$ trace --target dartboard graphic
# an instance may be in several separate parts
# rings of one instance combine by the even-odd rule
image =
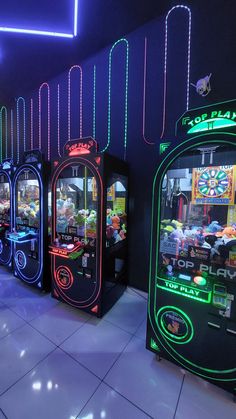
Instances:
[[[209,168],[205,170],[204,170],[200,176],[198,182],[198,190],[203,196],[210,197],[218,197],[225,193],[227,190],[229,186],[229,180],[228,175],[224,170],[215,168]]]

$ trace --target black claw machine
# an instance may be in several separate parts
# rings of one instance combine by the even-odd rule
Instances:
[[[13,166],[11,160],[4,160],[0,165],[0,265],[8,266],[11,267],[12,263],[12,247],[11,242],[7,239],[8,233],[11,229],[12,217],[12,182]]]
[[[48,163],[43,160],[42,153],[38,150],[32,150],[24,153],[23,159],[23,163],[16,167],[13,180],[13,230],[7,235],[13,246],[13,269],[16,276],[29,285],[34,286],[43,290],[48,290],[50,287],[50,276],[48,268],[48,192],[48,188],[50,168]]]
[[[149,293],[147,335],[147,348],[160,356],[168,359],[190,371],[235,394],[236,390],[236,205],[235,193],[236,181],[236,100],[187,111],[177,122],[177,136],[174,141],[160,145],[161,155],[153,186],[153,197],[150,260]]]
[[[78,308],[94,314],[100,317],[109,309],[124,291],[127,280],[127,216],[128,194],[128,173],[126,163],[110,155],[97,152],[97,142],[90,137],[67,141],[64,148],[64,158],[59,162],[54,162],[54,170],[52,178],[52,243],[50,247],[52,278],[52,295],[56,298]]]

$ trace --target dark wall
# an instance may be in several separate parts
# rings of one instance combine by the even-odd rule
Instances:
[[[110,107],[111,113],[109,138],[108,131],[109,65],[109,56],[112,46],[100,52],[84,62],[80,63],[83,73],[83,101],[82,128],[80,122],[80,73],[77,68],[71,72],[71,113],[70,138],[79,137],[81,129],[83,136],[95,135],[101,151],[105,146],[110,138],[109,153],[126,159],[130,167],[130,203],[129,226],[130,263],[129,284],[147,290],[148,278],[149,246],[152,192],[152,182],[156,169],[156,164],[160,143],[171,140],[175,131],[175,122],[186,109],[188,88],[187,82],[188,70],[188,44],[189,12],[183,8],[175,8],[168,17],[168,24],[166,78],[164,77],[165,59],[165,16],[151,22],[125,37],[129,44],[128,81],[128,112],[125,118],[125,87],[127,45],[124,41],[117,44],[112,53],[112,77],[110,81]],[[206,98],[200,97],[192,86],[189,87],[189,107],[192,108],[230,99],[236,98],[235,69],[235,13],[236,9],[232,1],[221,2],[209,0],[200,6],[201,2],[190,7],[192,15],[190,82],[196,83],[198,79],[212,73],[211,81],[212,91]],[[61,149],[68,138],[68,71],[48,82],[50,89],[50,123],[51,159],[58,158],[58,137]],[[38,148],[39,140],[39,90],[25,98],[26,126],[26,149],[30,149],[32,137],[34,148]],[[10,107],[8,107],[8,155],[10,148],[11,130],[14,138],[14,159],[17,160],[17,136],[20,144],[20,156],[24,148],[24,133],[23,100],[19,100],[17,113],[17,103],[12,104],[14,127],[10,130]],[[41,90],[41,134],[43,151],[47,156],[48,127],[47,89],[45,85]],[[2,111],[3,158],[5,156],[5,119]],[[145,44],[145,37],[147,41],[145,96],[144,94]],[[96,66],[96,94],[94,98],[94,66]],[[127,122],[127,149],[125,154],[125,126]],[[60,85],[59,116],[58,121],[58,84]],[[164,83],[166,79],[166,95],[164,98]],[[165,109],[164,130],[163,126],[163,108]],[[33,99],[33,115],[31,111],[31,99]],[[96,106],[96,114],[94,110],[94,102]],[[145,108],[145,118],[142,117]]]

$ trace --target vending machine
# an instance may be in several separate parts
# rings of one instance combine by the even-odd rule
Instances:
[[[39,150],[33,150],[24,153],[23,159],[23,163],[16,167],[13,180],[13,217],[12,230],[8,235],[8,240],[12,243],[13,249],[13,266],[14,274],[27,284],[42,289],[46,290],[50,288],[50,278],[48,262],[48,188],[50,169],[50,165],[43,160],[43,156]]]
[[[111,307],[124,291],[127,280],[127,223],[128,189],[128,170],[125,162],[105,153],[97,153],[97,142],[90,137],[68,141],[64,148],[64,158],[59,162],[54,162],[54,171],[52,177],[52,242],[50,247],[52,280],[52,295],[56,298],[78,308],[94,314],[100,317]]]
[[[11,267],[12,263],[12,247],[11,242],[7,239],[8,233],[11,229],[12,217],[12,183],[13,165],[11,160],[4,160],[0,165],[0,265],[2,265]]]
[[[160,145],[160,159],[153,184],[153,191],[148,308],[147,337],[147,348],[159,355],[235,394],[236,390],[236,359],[235,355],[236,341],[236,201],[235,197],[236,181],[236,100],[187,111],[178,121],[176,127],[176,139]]]

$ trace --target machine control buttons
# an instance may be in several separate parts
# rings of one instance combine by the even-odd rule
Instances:
[[[193,280],[194,282],[195,283],[200,286],[205,286],[207,282],[205,278],[201,276],[195,276]]]

